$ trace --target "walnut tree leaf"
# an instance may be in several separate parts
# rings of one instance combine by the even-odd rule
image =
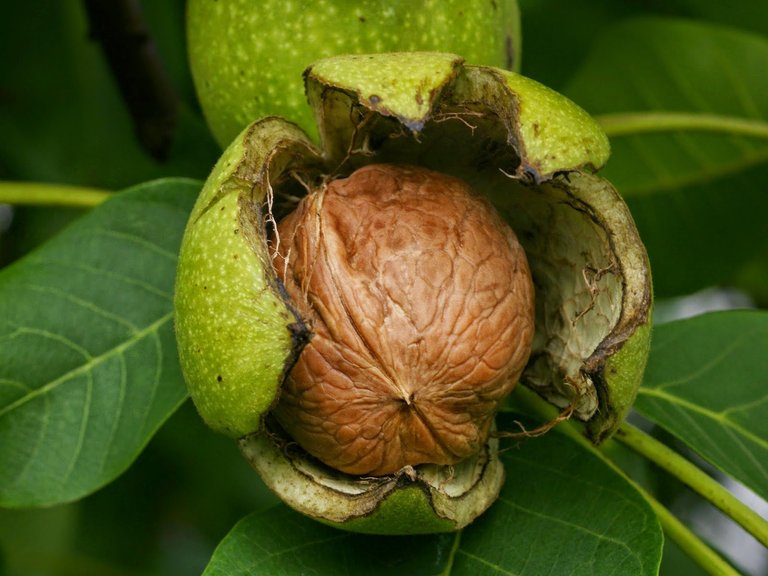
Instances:
[[[173,331],[172,298],[178,247],[191,206],[201,185],[191,180],[170,179],[152,182],[118,194],[85,216],[47,244],[0,272],[0,506],[52,505],[87,495],[115,478],[130,465],[155,432],[187,396],[178,365]]]

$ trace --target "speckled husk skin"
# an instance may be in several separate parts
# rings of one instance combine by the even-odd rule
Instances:
[[[193,209],[182,244],[175,289],[175,323],[181,365],[195,405],[209,426],[229,436],[240,437],[261,428],[263,414],[272,406],[279,385],[306,333],[301,319],[280,294],[265,242],[265,230],[260,211],[269,194],[268,171],[271,165],[289,168],[292,157],[298,153],[310,157],[318,152],[298,128],[283,120],[261,122],[257,130],[248,130],[225,151],[210,175]]]
[[[301,74],[308,64],[323,58],[341,54],[430,50],[442,50],[462,54],[468,62],[517,70],[520,59],[520,20],[516,0],[411,0],[407,1],[351,0],[190,0],[187,5],[187,31],[189,58],[197,93],[207,120],[220,144],[225,147],[250,121],[269,115],[283,116],[295,122],[313,136],[315,128],[311,110],[306,106]]]
[[[343,177],[370,163],[416,164],[464,179],[490,200],[515,231],[528,256],[536,292],[536,325],[532,353],[520,381],[558,406],[571,406],[595,443],[609,436],[629,410],[640,382],[648,352],[652,295],[648,259],[626,206],[610,183],[593,174],[609,158],[608,140],[597,125],[580,107],[536,82],[501,69],[466,65],[461,58],[450,54],[416,53],[340,57],[320,62],[306,71],[307,95],[318,122],[321,147],[317,147],[297,126],[279,118],[265,118],[251,125],[230,145],[206,184],[190,220],[181,248],[176,297],[176,327],[182,367],[193,399],[202,417],[214,428],[239,439],[242,451],[272,489],[293,507],[314,518],[343,528],[378,533],[416,533],[460,529],[485,510],[498,494],[504,475],[494,444],[450,473],[430,465],[403,468],[399,473],[372,479],[342,474],[307,460],[265,416],[278,398],[282,381],[309,335],[300,315],[275,280],[263,228],[274,195],[301,193],[298,183],[314,185],[330,177]],[[414,510],[413,523],[402,521]]]

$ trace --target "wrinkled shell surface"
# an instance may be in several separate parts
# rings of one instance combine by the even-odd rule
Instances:
[[[420,463],[453,464],[479,451],[486,441],[499,401],[512,390],[529,356],[534,329],[534,293],[527,261],[516,237],[485,200],[478,199],[464,181],[422,168],[371,164],[304,197],[298,208],[279,224],[275,266],[291,298],[310,325],[314,334],[287,378],[274,413],[281,425],[304,449],[328,465],[349,474],[384,475]]]

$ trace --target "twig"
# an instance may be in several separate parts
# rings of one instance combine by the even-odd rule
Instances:
[[[768,547],[768,523],[734,496],[718,482],[692,463],[670,448],[634,426],[625,422],[620,426],[614,438],[657,465],[684,483],[739,524],[765,546]]]
[[[157,160],[165,160],[169,154],[177,120],[178,98],[158,54],[147,26],[138,0],[85,0],[84,4],[89,21],[91,36],[100,43],[108,64],[117,83],[124,102],[133,120],[135,132],[142,146]]]

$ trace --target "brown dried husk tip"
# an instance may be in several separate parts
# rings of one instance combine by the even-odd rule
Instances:
[[[522,422],[515,420],[514,422],[520,430],[519,432],[496,430],[491,435],[495,438],[502,438],[512,440],[523,440],[538,437],[547,433],[553,429],[559,424],[570,419],[574,414],[576,407],[576,400],[563,409],[555,416],[551,419],[529,430]]]
[[[420,167],[376,163],[360,169],[347,178],[334,180],[305,196],[298,208],[279,223],[274,245],[277,255],[274,265],[294,305],[310,325],[313,335],[287,378],[273,414],[287,433],[311,454],[332,468],[349,474],[372,476],[393,474],[407,466],[422,464],[455,464],[479,452],[486,443],[499,403],[511,392],[527,362],[534,333],[534,290],[526,257],[514,233],[489,204],[460,179]]]

